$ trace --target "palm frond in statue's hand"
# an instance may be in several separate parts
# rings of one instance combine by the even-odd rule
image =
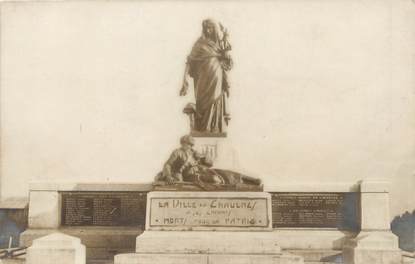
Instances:
[[[185,96],[187,94],[188,88],[189,85],[187,80],[184,80],[183,83],[183,85],[180,91],[180,96]]]

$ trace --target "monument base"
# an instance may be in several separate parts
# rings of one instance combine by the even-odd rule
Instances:
[[[266,264],[301,264],[305,262],[302,257],[282,252],[278,242],[278,238],[272,230],[271,197],[269,193],[255,192],[150,192],[147,196],[147,208],[146,231],[136,239],[136,252],[132,254],[120,254],[115,256],[113,264],[214,264],[230,263],[247,264],[255,263]]]
[[[26,264],[36,264],[40,263],[47,264],[53,264],[57,263],[66,264],[86,264],[85,250],[85,246],[82,244],[80,239],[75,237],[70,236],[60,233],[53,233],[53,234],[37,239],[34,241],[32,246],[27,249]]]
[[[131,252],[134,250],[136,237],[143,232],[142,229],[134,227],[66,227],[68,228],[50,229],[29,229],[22,233],[20,237],[20,246],[24,246],[28,247],[32,245],[32,242],[36,239],[58,232],[68,235],[80,238],[86,247],[86,255],[87,259],[112,259],[115,254]]]
[[[253,254],[281,254],[281,249],[277,242],[275,233],[264,231],[263,232],[257,231],[252,232],[246,231],[158,231],[145,231],[142,235],[138,236],[136,242],[136,253],[147,254],[145,253],[164,254],[242,254],[246,255]]]
[[[388,231],[381,231],[375,232],[362,232],[356,237],[345,242],[343,250],[343,258],[345,263],[352,264],[365,264],[369,263],[386,264],[398,264],[402,263],[402,253],[398,246],[398,239],[395,235]]]
[[[115,255],[114,264],[199,264],[226,264],[231,263],[246,264],[250,263],[269,264],[300,264],[304,263],[302,257],[281,252],[281,250],[277,243],[274,232],[260,231],[251,232],[237,231],[232,232],[228,231],[145,231],[143,234],[137,237],[136,246],[136,253]]]
[[[219,254],[136,254],[123,254],[115,256],[114,264],[250,264],[254,263],[259,264],[302,264],[304,260],[300,257],[288,254],[260,255],[251,255]]]

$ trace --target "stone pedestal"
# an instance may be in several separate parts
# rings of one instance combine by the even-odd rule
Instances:
[[[388,184],[385,182],[363,181],[360,186],[361,196],[361,231],[357,236],[346,241],[343,248],[343,254],[344,262],[350,264],[365,264],[369,263],[384,264],[398,264],[402,263],[402,255],[398,245],[398,238],[390,231],[389,202],[389,197]]]
[[[402,259],[401,252],[398,247],[398,240],[396,236],[390,232],[380,231],[374,232],[362,232],[356,237],[346,242],[343,250],[344,260],[345,263],[356,264],[370,263],[389,264],[398,264],[402,263]]]
[[[20,245],[29,247],[37,239],[56,232],[58,231],[67,235],[73,236],[81,239],[86,248],[86,255],[87,259],[112,259],[116,253],[117,254],[131,252],[135,249],[135,241],[137,236],[143,232],[142,228],[132,227],[62,227],[58,229],[29,229],[22,233],[20,237]]]
[[[60,197],[58,192],[54,191],[39,191],[37,192],[31,192],[30,194],[28,223],[30,228],[40,228],[38,229],[47,228],[58,228],[60,225]]]
[[[54,264],[58,263],[63,264],[85,264],[86,260],[85,253],[85,246],[81,244],[80,239],[75,237],[70,236],[60,233],[55,233],[50,235],[34,240],[32,246],[27,249],[26,264]]]
[[[195,144],[194,148],[199,152],[211,158],[213,162],[215,168],[223,169],[236,170],[238,169],[238,159],[236,150],[233,147],[229,139],[225,137],[208,137],[194,136]]]
[[[278,264],[302,264],[304,258],[282,252],[277,242],[277,237],[272,230],[271,198],[269,193],[255,192],[150,192],[147,197],[147,208],[146,231],[136,239],[136,254],[122,254],[115,256],[115,264],[167,264],[171,263],[178,264],[214,264],[236,263],[240,264],[249,263]]]

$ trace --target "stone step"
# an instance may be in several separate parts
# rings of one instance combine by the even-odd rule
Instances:
[[[280,254],[281,250],[278,244],[276,236],[273,232],[258,232],[240,231],[236,232],[228,231],[218,231],[214,232],[208,231],[145,231],[143,234],[137,237],[136,246],[136,253],[167,254],[240,254],[247,255],[251,254],[255,255],[268,254]]]
[[[411,257],[403,256],[403,260],[402,263],[405,264],[415,264],[415,258],[413,257]]]
[[[25,259],[23,258],[18,258],[14,259],[2,259],[0,263],[5,264],[23,264],[25,263]]]
[[[304,258],[305,264],[342,264],[341,259],[341,251],[335,250],[284,250],[284,251],[292,254],[301,256]],[[114,263],[112,259],[88,259],[86,264],[112,264]]]
[[[130,254],[120,254],[115,257],[115,264],[176,264],[180,263],[195,264],[224,264],[235,263],[233,264],[242,263],[251,263],[274,264],[278,263],[291,264],[303,264],[303,258],[286,253],[280,254],[170,254],[150,253],[148,254],[132,253]]]
[[[86,264],[114,264],[113,260],[109,260],[95,259],[90,259],[92,260],[87,260]]]
[[[92,259],[91,259],[89,260],[87,260],[86,264],[114,264],[113,260]],[[20,259],[18,260],[3,260],[3,264],[24,264],[24,259]],[[306,262],[303,264],[338,264],[340,263],[332,262],[316,262],[312,261],[314,262]]]
[[[304,262],[304,264],[342,264],[344,263],[334,262]]]
[[[313,263],[311,262],[320,263],[342,263],[342,251],[338,250],[313,249],[309,249],[305,250],[284,250],[284,252],[288,252],[295,255],[301,256],[303,257],[305,262],[308,263]]]

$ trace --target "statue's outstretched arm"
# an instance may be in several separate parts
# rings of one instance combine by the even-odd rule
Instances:
[[[188,90],[189,82],[188,83],[189,70],[189,66],[187,62],[186,65],[185,70],[183,78],[183,83],[182,87],[180,91],[180,96],[185,96],[187,94]]]
[[[178,157],[177,153],[178,152],[174,151],[166,162],[163,167],[162,176],[163,174],[163,179],[169,184],[171,184],[175,182],[175,179],[172,170],[172,166],[175,161]]]

